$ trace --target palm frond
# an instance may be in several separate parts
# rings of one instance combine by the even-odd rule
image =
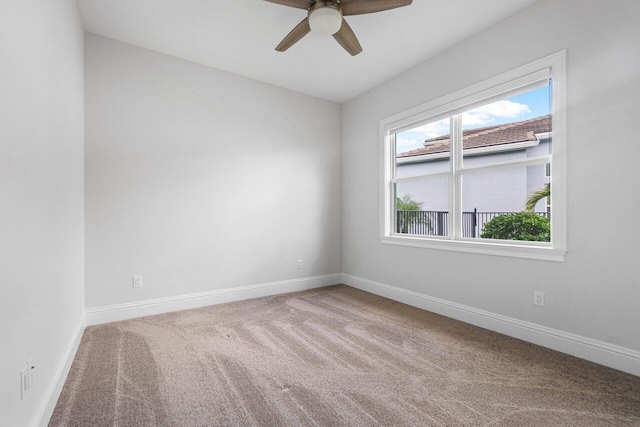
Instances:
[[[530,212],[533,212],[538,202],[546,197],[550,197],[551,190],[550,187],[550,183],[547,183],[543,188],[532,193],[528,197],[525,204],[525,209]]]

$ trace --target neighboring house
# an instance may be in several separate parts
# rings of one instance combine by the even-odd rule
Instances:
[[[468,130],[463,130],[463,164],[469,166],[494,164],[513,159],[535,157],[549,154],[551,146],[551,115],[547,115],[523,121]],[[463,210],[471,213],[475,208],[479,212],[514,212],[523,211],[527,196],[551,181],[545,164],[526,167],[522,166],[476,173],[465,175],[463,183]],[[449,134],[424,141],[424,147],[397,154],[397,178],[449,170]],[[446,177],[426,177],[397,183],[396,192],[397,196],[411,195],[412,199],[422,203],[422,211],[448,211],[448,182]],[[547,200],[542,200],[536,207],[535,212],[548,212]]]

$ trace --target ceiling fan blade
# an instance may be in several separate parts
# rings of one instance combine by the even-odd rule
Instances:
[[[284,52],[296,43],[306,35],[310,32],[310,28],[308,18],[306,18],[296,26],[280,43],[276,48],[276,51]]]
[[[353,31],[345,20],[343,18],[341,27],[338,32],[333,35],[334,39],[349,53],[354,56],[362,52],[362,48],[358,40]]]
[[[413,0],[342,0],[340,4],[342,10],[343,16],[355,15],[371,13],[383,11],[396,8],[410,5]]]
[[[315,3],[311,0],[264,0],[269,2],[301,9],[307,10]]]

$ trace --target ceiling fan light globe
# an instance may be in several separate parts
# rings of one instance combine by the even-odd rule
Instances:
[[[322,7],[311,12],[309,16],[309,25],[312,32],[324,35],[333,35],[341,28],[342,22],[342,15],[335,7]]]

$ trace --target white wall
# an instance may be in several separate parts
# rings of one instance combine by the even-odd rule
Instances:
[[[71,0],[3,0],[0,4],[0,368],[0,424],[8,426],[21,426],[36,423],[45,409],[66,355],[79,330],[83,319],[83,137],[84,127],[83,104],[83,32],[75,2]],[[31,357],[36,368],[36,380],[25,400],[20,399],[20,372]]]
[[[341,220],[340,105],[300,94],[88,33],[86,40],[86,308],[97,307],[341,272]],[[143,275],[143,288],[132,289],[132,275]],[[297,259],[303,259],[303,269],[297,269]]]
[[[635,350],[640,350],[640,264],[638,260],[640,198],[638,194],[640,147],[636,117],[640,108],[640,2],[629,0],[543,0],[344,105],[342,118],[343,158],[343,272],[352,275]],[[441,251],[381,244],[379,238],[379,120],[545,56],[567,48],[567,121],[568,125],[567,170],[568,253],[565,263],[560,263]],[[532,305],[533,290],[545,292],[545,308]]]

